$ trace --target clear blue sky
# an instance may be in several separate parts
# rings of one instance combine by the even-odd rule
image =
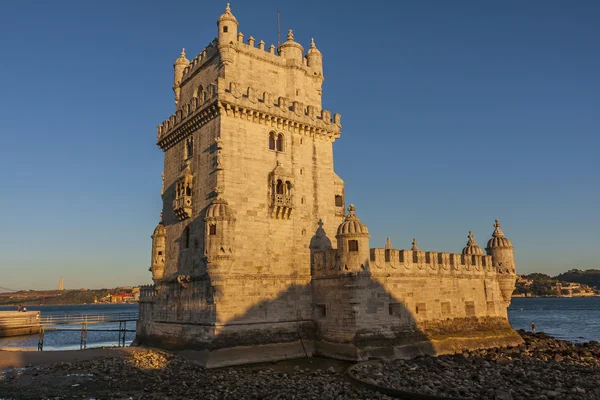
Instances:
[[[342,114],[343,135],[335,144],[336,172],[345,180],[347,201],[357,205],[357,213],[371,230],[371,247],[383,247],[388,234],[395,248],[408,248],[414,236],[424,250],[460,252],[471,229],[482,248],[490,236],[494,218],[499,217],[504,231],[515,245],[518,271],[555,273],[572,268],[599,268],[600,196],[600,1],[368,1],[234,1],[231,6],[244,34],[276,44],[276,11],[281,10],[282,37],[290,27],[306,49],[313,36],[324,57],[324,107]],[[5,2],[0,13],[0,167],[2,228],[0,232],[0,286],[12,288],[55,288],[62,274],[66,288],[93,288],[150,283],[150,235],[159,219],[162,154],[155,144],[156,126],[173,112],[172,64],[184,46],[190,59],[216,36],[216,21],[226,3],[215,1],[22,1]]]

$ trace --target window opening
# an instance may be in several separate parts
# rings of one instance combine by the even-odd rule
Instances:
[[[348,247],[349,251],[356,252],[358,251],[358,240],[349,240],[348,243]]]

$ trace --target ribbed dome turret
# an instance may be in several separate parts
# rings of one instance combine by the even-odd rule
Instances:
[[[161,220],[155,229],[153,233],[152,238],[155,238],[161,236],[165,236],[166,232],[164,224],[162,220]]]
[[[314,41],[314,38],[311,38],[311,44],[309,49],[307,53],[307,55],[322,55],[321,53],[317,48]]]
[[[469,233],[468,237],[469,239],[466,245],[467,246],[463,248],[462,253],[464,255],[482,255],[484,254],[482,249],[478,246],[474,239],[474,235],[470,230]]]
[[[231,12],[230,5],[231,4],[227,3],[225,11],[219,18],[217,22],[217,24],[218,24],[225,21],[231,21],[238,25],[238,22],[234,15]]]
[[[206,212],[206,218],[223,219],[233,218],[233,212],[227,201],[223,199],[219,194],[211,203]]]
[[[490,240],[489,240],[487,244],[487,248],[504,247],[513,247],[509,239],[504,236],[504,234],[500,228],[500,224],[497,218],[494,225],[495,229]]]
[[[361,223],[355,212],[356,209],[352,203],[348,208],[349,213],[346,216],[344,221],[339,226],[337,230],[337,236],[344,235],[368,235],[368,230],[365,224]]]

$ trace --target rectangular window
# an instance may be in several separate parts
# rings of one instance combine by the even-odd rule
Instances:
[[[358,246],[358,240],[349,240],[348,243],[348,250],[352,252],[356,252],[359,251]]]
[[[318,318],[323,318],[327,316],[327,309],[325,304],[316,304],[314,309],[315,311],[315,316]]]
[[[216,235],[217,232],[217,228],[215,224],[211,224],[210,226],[209,224],[209,235]]]
[[[338,207],[342,207],[344,206],[343,197],[340,195],[336,195],[335,198],[335,206]]]

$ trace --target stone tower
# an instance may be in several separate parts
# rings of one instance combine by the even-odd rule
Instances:
[[[500,224],[498,219],[496,219],[494,225],[495,230],[487,244],[486,251],[487,255],[492,256],[493,264],[496,268],[499,275],[498,280],[502,294],[507,306],[510,304],[512,294],[515,288],[517,278],[516,273],[514,255],[514,248],[510,240],[504,234],[500,228]]]
[[[158,145],[164,153],[163,216],[153,235],[152,273],[155,286],[151,302],[143,303],[138,333],[140,341],[171,347],[189,347],[214,350],[243,333],[247,343],[262,344],[285,341],[297,336],[298,326],[312,319],[310,284],[311,274],[311,242],[317,234],[332,238],[344,216],[344,183],[333,170],[333,143],[341,134],[341,116],[322,109],[322,57],[313,40],[306,55],[290,29],[279,50],[249,36],[246,41],[229,6],[217,21],[218,36],[199,54],[188,62],[184,50],[174,64],[175,113],[158,127]],[[186,332],[175,341],[172,330]],[[363,250],[368,258],[368,243]]]

